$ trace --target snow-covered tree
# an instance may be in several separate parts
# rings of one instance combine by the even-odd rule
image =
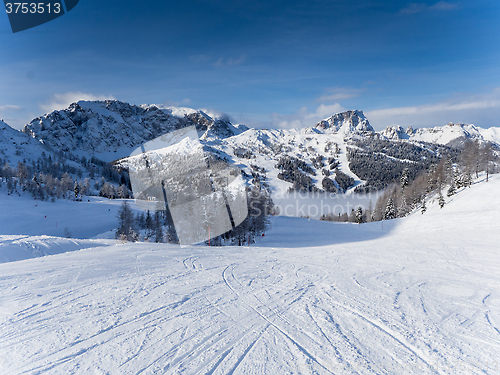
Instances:
[[[440,208],[443,208],[445,204],[445,201],[441,191],[439,191],[439,196],[438,200]]]
[[[401,196],[400,203],[400,204],[397,210],[398,215],[399,217],[403,217],[407,215],[409,213],[410,209],[409,209],[405,193],[403,191]]]
[[[421,200],[422,204],[421,208],[421,212],[422,214],[425,213],[427,209],[426,204],[426,196],[424,195]]]
[[[448,197],[453,196],[456,192],[456,187],[454,181],[452,181],[450,186],[449,187],[447,191],[447,195]]]
[[[396,208],[395,206],[392,198],[388,198],[390,199],[387,202],[387,203],[384,215],[384,219],[387,220],[393,219],[396,218]]]
[[[486,180],[488,183],[489,179],[489,176],[491,172],[491,165],[493,161],[495,158],[495,154],[494,154],[492,145],[489,141],[481,148],[480,153],[480,158],[481,168],[486,171]]]
[[[360,224],[364,221],[364,216],[363,211],[361,206],[360,206],[356,209],[355,213],[356,221],[359,225]]]
[[[408,186],[410,181],[409,170],[408,168],[404,168],[404,169],[401,176],[400,181],[401,188],[404,190],[404,188]]]

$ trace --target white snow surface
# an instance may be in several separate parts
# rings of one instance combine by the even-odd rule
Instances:
[[[181,247],[174,245],[142,243],[119,243],[39,258],[0,264],[0,374],[366,374],[497,374],[500,349],[500,256],[498,249],[499,196],[500,176],[494,176],[490,181],[477,184],[450,199],[442,210],[432,202],[424,215],[417,213],[407,218],[361,225],[278,217],[272,220],[272,228],[255,246],[212,248],[201,246]]]
[[[84,202],[76,202],[68,200],[56,200],[55,202],[34,200],[28,195],[19,196],[15,195],[7,195],[4,190],[0,190],[0,235],[20,235],[39,236],[43,235],[63,237],[70,233],[72,237],[79,238],[109,237],[108,233],[114,236],[114,231],[117,227],[117,214],[123,200],[112,200],[100,197],[84,197]]]

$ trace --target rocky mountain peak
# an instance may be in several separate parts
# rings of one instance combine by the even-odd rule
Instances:
[[[407,133],[411,130],[412,132],[412,129],[407,129],[406,133],[403,128],[400,126],[389,126],[380,133],[381,134],[385,137],[385,138],[394,140],[399,139],[408,139],[410,133]]]
[[[362,111],[358,110],[351,110],[343,112],[337,113],[326,119],[321,121],[314,126],[314,128],[328,133],[337,133],[346,135],[360,133],[373,133],[374,130]]]

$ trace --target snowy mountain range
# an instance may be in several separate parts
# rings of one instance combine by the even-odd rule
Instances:
[[[33,120],[23,128],[22,132],[34,138],[56,150],[73,153],[82,156],[92,155],[107,161],[115,160],[130,154],[130,150],[144,142],[151,140],[165,133],[192,125],[196,126],[202,140],[208,137],[226,138],[240,132],[224,117],[209,116],[206,112],[184,108],[166,109],[153,105],[143,105],[139,106],[113,100],[105,101],[81,101],[71,104],[67,109],[53,112]]]
[[[483,142],[492,142],[500,145],[500,128],[491,127],[487,129],[481,128],[471,124],[461,124],[448,123],[447,125],[439,127],[414,129],[410,126],[405,130],[401,127],[388,127],[380,133],[385,138],[393,140],[405,140],[419,142],[435,143],[452,146],[459,146],[468,140]]]
[[[164,108],[154,105],[134,105],[114,100],[100,101],[81,101],[71,104],[67,109],[52,112],[33,120],[19,132],[0,122],[0,155],[13,165],[22,158],[35,160],[43,153],[71,153],[80,157],[94,157],[109,162],[120,160],[119,164],[126,164],[126,158],[139,146],[168,132],[194,125],[206,150],[226,159],[231,160],[250,177],[260,173],[271,189],[285,191],[292,187],[297,190],[338,192],[359,191],[372,191],[384,188],[406,167],[410,166],[417,172],[467,141],[492,142],[500,151],[500,128],[485,129],[467,124],[449,124],[441,127],[404,130],[400,127],[389,127],[379,133],[375,131],[362,111],[356,110],[337,113],[311,127],[299,130],[249,129],[243,125],[233,125],[227,117],[188,108]]]

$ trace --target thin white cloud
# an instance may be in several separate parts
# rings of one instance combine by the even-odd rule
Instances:
[[[23,110],[23,108],[19,106],[13,105],[1,105],[0,108],[0,112],[18,112]]]
[[[450,10],[458,8],[459,5],[443,1],[439,1],[439,2],[433,5],[429,5],[425,3],[410,3],[407,7],[403,8],[400,12],[406,14],[413,14],[428,11],[435,11],[433,10],[443,11]]]
[[[361,93],[365,89],[360,89],[345,87],[333,87],[325,90],[325,94],[318,98],[316,101],[321,103],[330,102],[337,102],[341,100],[351,99],[352,98],[359,97]]]
[[[316,108],[315,112],[309,113],[306,107],[302,107],[299,111],[294,114],[288,115],[284,115],[276,113],[271,113],[271,122],[273,127],[285,129],[298,129],[314,125],[321,120],[327,118],[336,113],[347,110],[338,103],[333,104],[329,105],[322,104]]]
[[[48,113],[56,110],[60,110],[65,109],[71,104],[78,101],[82,100],[86,100],[90,101],[99,100],[116,99],[110,95],[96,95],[88,93],[76,92],[67,92],[65,93],[56,93],[52,95],[48,102],[40,104],[40,108]]]
[[[450,10],[458,8],[458,5],[456,4],[451,3],[443,1],[440,1],[434,5],[429,7],[430,10]]]
[[[441,125],[451,121],[454,122],[466,122],[479,123],[483,126],[499,126],[498,114],[500,111],[500,87],[487,94],[480,96],[471,96],[463,98],[459,100],[455,99],[432,104],[416,106],[396,107],[369,111],[365,112],[370,122],[378,127],[391,125],[412,126],[432,126]]]
[[[213,65],[217,67],[228,66],[234,66],[239,65],[245,62],[247,57],[246,55],[242,55],[238,58],[226,58],[222,57],[213,63]]]

